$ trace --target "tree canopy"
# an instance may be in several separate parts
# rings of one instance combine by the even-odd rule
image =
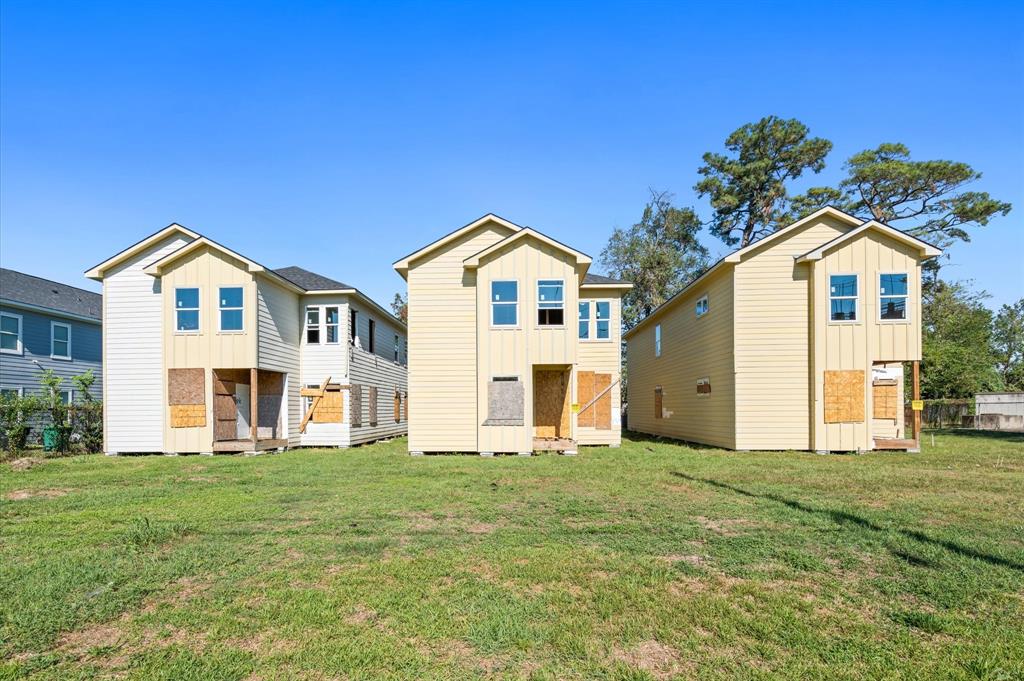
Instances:
[[[972,292],[966,285],[938,280],[931,287],[923,304],[922,319],[922,352],[923,356],[921,386],[922,396],[928,398],[969,398],[980,392],[996,390],[1002,386],[996,367],[996,359],[992,343],[993,319],[992,313],[983,303],[988,294]]]
[[[408,303],[405,295],[401,293],[396,293],[391,303],[391,309],[394,316],[403,322],[408,322]]]
[[[825,159],[833,144],[824,138],[808,138],[808,128],[798,120],[768,116],[756,122],[744,125],[729,135],[725,143],[728,154],[707,152],[703,157],[704,165],[697,171],[705,177],[693,187],[700,197],[709,196],[714,213],[710,225],[710,232],[730,246],[738,244],[743,247],[783,226],[781,219],[787,213],[789,201],[786,184],[802,175],[804,171],[820,172],[825,167]]]
[[[1005,390],[1012,391],[1024,391],[1024,297],[1009,305],[1003,305],[998,312],[993,323],[993,345],[997,363],[997,368]]]
[[[634,287],[624,295],[622,316],[625,328],[630,329],[707,267],[708,251],[696,240],[701,223],[693,209],[672,206],[672,193],[651,190],[651,199],[644,207],[641,220],[627,229],[615,228],[598,261],[613,276],[632,282]]]

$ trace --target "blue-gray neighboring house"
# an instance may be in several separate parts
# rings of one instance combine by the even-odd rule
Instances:
[[[0,267],[0,392],[38,393],[41,370],[49,368],[64,379],[64,398],[69,402],[77,398],[71,377],[92,369],[96,377],[92,392],[97,398],[102,396],[101,294]]]

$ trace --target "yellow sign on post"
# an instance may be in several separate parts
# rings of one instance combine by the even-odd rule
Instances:
[[[923,411],[924,402],[923,400],[912,400],[912,411]]]
[[[575,413],[579,413],[580,408],[580,404],[576,403],[572,403],[571,408],[572,412]]]

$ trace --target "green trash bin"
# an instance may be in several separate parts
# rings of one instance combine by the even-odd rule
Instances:
[[[45,452],[51,452],[57,450],[58,438],[58,429],[53,426],[47,426],[42,430],[43,448]]]

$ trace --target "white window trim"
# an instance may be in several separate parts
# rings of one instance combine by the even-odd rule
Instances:
[[[321,306],[315,305],[307,305],[304,310],[303,337],[303,345],[320,345],[324,343],[323,323],[321,321],[323,314]],[[314,325],[318,332],[319,337],[317,343],[310,343],[308,340],[308,332],[311,328],[308,314],[310,310],[317,310],[317,323]]]
[[[23,336],[23,317],[20,315],[4,311],[0,313],[0,317],[7,317],[16,319],[18,324],[17,331],[17,349],[0,349],[0,353],[16,355],[21,355],[24,353]]]
[[[594,309],[593,300],[589,299],[579,299],[577,306],[577,327],[576,334],[578,342],[593,342],[594,336],[592,327],[595,315]],[[586,338],[579,337],[579,323],[586,321],[588,334]],[[587,305],[588,315],[585,320],[579,316],[579,307],[583,305]]]
[[[565,319],[566,317],[565,311],[566,295],[567,292],[564,279],[554,278],[537,279],[536,294],[536,306],[535,311],[537,311],[536,322],[536,328],[541,329],[566,329]],[[550,285],[554,282],[559,282],[562,289],[563,296],[560,302],[560,307],[553,307],[541,308],[541,302],[550,303],[555,301],[541,301],[540,296],[540,288],[543,281]],[[539,324],[539,312],[543,309],[561,309],[563,312],[563,323],[560,325],[544,324]]]
[[[827,318],[829,324],[842,325],[860,324],[862,316],[861,311],[861,298],[862,284],[860,274],[852,272],[828,272],[826,275],[826,286],[828,294]],[[833,296],[831,292],[831,276],[852,276],[856,278],[857,296]],[[853,298],[855,302],[854,310],[855,314],[855,319],[851,320],[832,320],[831,302],[834,299],[840,300]]]
[[[522,316],[521,318],[520,301],[522,288],[518,279],[501,278],[503,279],[491,279],[487,287],[489,303],[489,328],[495,330],[518,330],[522,328],[521,324]],[[494,324],[494,306],[499,305],[510,306],[514,303],[493,300],[493,283],[514,283],[516,286],[516,300],[514,304],[515,308],[516,318],[515,324]]]
[[[394,360],[395,364],[400,364],[401,353],[400,350],[400,344],[401,340],[399,334],[395,333],[394,336]]]
[[[197,335],[201,333],[202,329],[202,291],[201,287],[191,286],[174,287],[174,331],[175,335]],[[184,311],[196,310],[197,314],[197,329],[193,330],[179,330],[177,322],[177,313],[179,310]],[[179,308],[177,305],[177,292],[180,290],[190,290],[194,288],[197,292],[197,308]]]
[[[661,324],[656,324],[654,332],[655,354],[656,359],[662,357],[662,329]]]
[[[329,305],[324,305],[321,309],[320,316],[322,320],[320,327],[322,327],[322,339],[320,343],[330,345],[339,345],[341,342],[341,321],[340,323],[342,307],[340,304],[333,304]],[[329,317],[326,311],[331,308],[337,309],[337,317],[338,321],[333,325],[328,321]],[[337,340],[333,341],[329,341],[329,336],[328,329],[332,326],[336,327],[336,335]]]
[[[50,325],[50,358],[55,360],[70,361],[72,358],[72,328],[70,324],[51,320]],[[55,330],[58,326],[67,329],[67,355],[60,355],[56,354],[54,349],[56,340],[55,335]]]
[[[910,304],[911,296],[911,280],[910,273],[905,271],[887,271],[878,273],[876,290],[877,300],[877,322],[883,324],[909,324],[911,320],[911,308]],[[907,293],[904,295],[886,295],[881,293],[881,277],[885,275],[904,275],[907,279]],[[906,298],[906,315],[904,319],[882,319],[882,298]]]
[[[244,286],[220,286],[217,288],[218,296],[218,333],[225,334],[241,334],[245,333],[245,295],[246,291]],[[236,288],[241,289],[242,293],[242,307],[225,307],[221,305],[221,289]],[[227,330],[223,329],[222,324],[223,317],[220,313],[224,311],[232,311],[237,310],[242,311],[242,328],[235,330]]]
[[[593,308],[594,312],[592,316],[593,320],[593,342],[606,343],[612,341],[612,314],[613,308],[611,300],[594,300]],[[598,334],[598,325],[600,321],[604,321],[608,322],[608,338],[600,338]],[[599,319],[599,303],[606,303],[608,306],[608,318],[604,320]]]
[[[695,314],[696,318],[701,318],[705,316],[710,312],[709,299],[708,293],[703,295],[695,301]],[[703,312],[696,311],[701,304],[703,302],[705,308]]]
[[[608,343],[612,341],[612,301],[607,299],[580,299],[577,303],[589,305],[588,329],[588,338],[579,338],[578,327],[576,332],[577,340],[582,343]],[[597,334],[599,321],[608,321],[608,326],[609,334],[607,338],[599,338]],[[598,320],[598,303],[604,303],[608,305],[608,320]],[[578,322],[583,320],[577,319]]]
[[[24,386],[0,386],[0,391],[7,391],[14,390],[19,397],[24,397]]]

